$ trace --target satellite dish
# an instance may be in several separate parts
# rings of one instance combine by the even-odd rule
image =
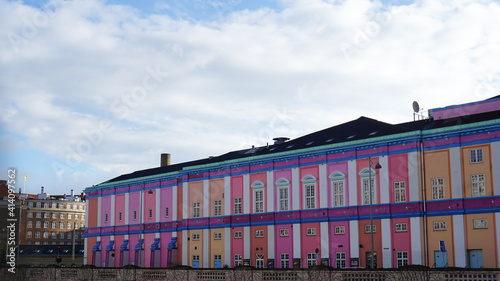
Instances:
[[[417,101],[414,101],[412,105],[414,112],[414,113],[418,113],[420,111],[420,107]]]

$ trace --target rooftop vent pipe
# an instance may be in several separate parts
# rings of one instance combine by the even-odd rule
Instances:
[[[161,161],[160,166],[162,167],[171,165],[171,154],[167,153],[162,153],[161,156]]]
[[[277,138],[273,138],[274,144],[275,145],[283,143],[291,139],[287,137],[275,137]]]

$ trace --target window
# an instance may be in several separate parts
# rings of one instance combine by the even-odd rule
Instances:
[[[446,230],[446,222],[444,221],[438,221],[433,223],[433,229],[437,231]]]
[[[264,268],[264,254],[256,254],[256,268]]]
[[[121,221],[122,221],[122,212],[119,212],[118,215],[118,220]]]
[[[108,222],[108,219],[109,217],[107,213],[105,215],[105,222]],[[68,220],[69,218],[69,213],[68,215]]]
[[[333,198],[333,206],[336,207],[344,206],[345,204],[345,195],[344,191],[345,179],[345,174],[341,172],[337,171],[338,172],[333,172],[330,176],[331,182],[332,180]]]
[[[36,218],[41,218],[41,212],[36,212]]]
[[[44,221],[44,225],[43,228],[49,228],[49,221]]]
[[[64,219],[65,217],[64,213],[60,213],[60,219]]]
[[[64,238],[65,233],[64,232],[60,232],[59,234],[59,238],[61,239],[65,239]]]
[[[222,214],[222,200],[214,200],[214,216],[221,216]]]
[[[364,226],[365,230],[365,233],[376,233],[376,225],[366,225]]]
[[[72,232],[67,232],[67,239],[72,239]]]
[[[35,234],[35,238],[40,238],[40,231],[36,231]]]
[[[152,208],[149,208],[148,213],[148,217],[151,218],[153,217],[153,212]]]
[[[483,162],[483,154],[482,149],[470,149],[470,163],[478,163]]]
[[[72,213],[68,213],[68,219],[72,219]]]
[[[135,209],[133,212],[133,220],[137,220],[137,212]]]
[[[285,237],[289,236],[289,229],[280,229],[280,235],[281,237]]]
[[[341,235],[345,234],[345,226],[335,226],[335,234],[337,235]]]
[[[45,239],[49,238],[49,232],[45,232],[47,231],[43,232],[43,238]]]
[[[408,252],[406,251],[399,251],[396,253],[397,261],[397,266],[399,267],[408,265]]]
[[[370,178],[364,178],[362,179],[363,191],[363,204],[366,205],[372,204],[376,202],[375,195],[375,180],[373,176]]]
[[[67,222],[67,229],[72,229],[72,223],[71,222]]]
[[[66,209],[71,209],[71,204],[67,204],[66,207]]]
[[[254,197],[255,213],[264,212],[264,194],[263,190],[255,190],[254,193]]]
[[[192,258],[193,264],[195,262],[199,262],[200,258],[200,256],[198,255],[193,255]]]
[[[290,263],[289,254],[287,253],[284,253],[280,254],[280,268],[288,268],[290,267]]]
[[[60,224],[60,229],[64,229],[65,228],[64,225],[65,227],[64,222],[60,222],[59,226]]]
[[[165,217],[169,217],[169,209],[167,206],[165,209]]]
[[[472,195],[474,197],[480,196],[484,196],[486,195],[485,188],[485,182],[483,173],[478,175],[471,175]]]
[[[57,237],[57,236],[56,232],[51,232],[51,237],[52,239],[56,239]]]
[[[75,214],[75,219],[78,220],[79,219],[79,215],[77,214]]]
[[[234,214],[242,214],[242,198],[240,197],[235,197],[234,200]]]
[[[316,264],[316,253],[307,253],[307,265],[308,267],[315,266]]]
[[[488,228],[488,226],[487,219],[474,219],[473,222],[473,228],[476,229],[484,229]]]
[[[258,238],[264,237],[264,230],[256,230],[255,238],[256,237],[260,237]]]
[[[27,228],[32,228],[32,221],[27,221]]]
[[[32,231],[27,231],[27,238],[32,238]]]
[[[289,196],[288,194],[289,190],[288,186],[284,186],[279,188],[279,211],[285,211],[289,210]]]
[[[234,257],[234,267],[241,266],[243,263],[242,259],[242,255],[240,254],[235,254]]]
[[[28,212],[27,217],[29,218],[33,218],[33,213],[32,212]]]
[[[65,205],[61,203],[59,203],[59,207],[60,209],[64,209]]]
[[[235,231],[234,234],[234,238],[238,239],[241,238],[242,238],[242,231]]]
[[[346,266],[346,253],[344,252],[337,252],[336,255],[336,268],[345,268]]]
[[[405,182],[403,181],[399,181],[401,182],[394,182],[394,201],[397,202],[405,202],[406,200],[406,193]]]
[[[57,219],[57,213],[53,212],[55,213],[52,213],[52,219]]]
[[[395,226],[395,231],[398,232],[406,232],[407,230],[407,223],[396,223]]]
[[[316,235],[316,228],[307,228],[306,231],[306,235],[313,236],[311,235]]]
[[[28,202],[28,207],[33,208],[33,202]]]
[[[215,232],[214,235],[214,239],[217,240],[218,240],[222,239],[222,233],[218,232]]]
[[[312,209],[316,207],[315,186],[315,184],[305,184],[305,208],[308,209]]]
[[[57,207],[57,203],[52,203],[51,206],[52,208],[56,208]]]
[[[79,223],[77,222],[74,223],[74,228],[77,229],[79,228]]]
[[[41,202],[36,202],[36,208],[41,208]]]
[[[36,221],[35,224],[36,229],[37,228],[41,228],[41,221]]]
[[[432,195],[432,199],[436,200],[437,199],[444,199],[444,179],[442,178],[434,178],[436,179],[431,179]]]
[[[193,216],[194,218],[199,217],[200,217],[200,202],[193,202]]]
[[[193,233],[192,238],[193,241],[197,241],[200,240],[200,234],[198,233]]]
[[[49,218],[50,217],[50,213],[49,212],[45,212],[44,214],[44,218]]]

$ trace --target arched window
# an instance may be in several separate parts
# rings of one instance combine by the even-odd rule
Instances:
[[[339,171],[334,171],[336,172],[331,173],[330,178],[332,185],[332,192],[333,196],[332,205],[335,207],[345,206],[345,174]]]
[[[276,181],[276,185],[278,189],[279,195],[279,211],[288,211],[289,209],[289,189],[290,185],[288,180],[284,178],[281,178]]]
[[[304,187],[304,209],[312,209],[316,208],[316,177],[315,177],[311,175],[307,175],[302,178],[302,182]]]
[[[362,204],[367,205],[371,204],[370,203],[370,197],[371,199],[371,203],[374,204],[377,202],[376,194],[375,189],[376,191],[375,179],[377,174],[375,169],[366,168],[362,170],[361,170],[359,174],[361,178],[362,190]]]
[[[265,184],[261,181],[254,181],[256,182],[252,183],[251,187],[253,191],[254,201],[254,213],[257,213],[264,212],[264,190]]]

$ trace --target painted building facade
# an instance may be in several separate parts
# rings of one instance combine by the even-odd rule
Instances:
[[[120,267],[129,264],[145,267],[168,267],[182,264],[202,268],[234,267],[243,264],[268,268],[296,268],[322,264],[337,268],[350,267],[369,267],[372,259],[375,267],[392,268],[408,264],[421,264],[438,267],[500,267],[500,96],[479,102],[430,110],[428,119],[393,125],[364,117],[292,140],[278,138],[273,145],[251,148],[205,159],[133,172],[86,189],[87,197],[87,228],[85,236],[85,264]]]

